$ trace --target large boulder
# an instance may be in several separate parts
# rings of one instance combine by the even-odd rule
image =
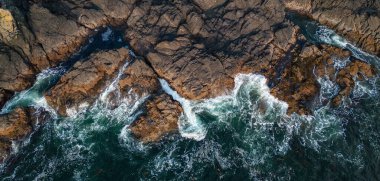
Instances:
[[[30,123],[30,121],[28,113],[24,109],[18,108],[12,112],[8,114],[2,115],[0,115],[0,162],[4,161],[8,156],[12,150],[11,151],[12,145],[12,141],[16,141],[20,140],[24,138],[29,134],[30,134],[33,128]]]
[[[57,109],[58,113],[62,115],[67,115],[66,108],[70,108],[79,109],[80,106],[84,104],[91,105],[97,98],[107,85],[111,83],[112,79],[116,77],[119,69],[124,64],[130,59],[128,49],[122,48],[117,50],[103,51],[92,55],[86,60],[78,62],[73,66],[71,70],[61,77],[59,81],[45,96],[48,103],[52,108]]]
[[[130,129],[133,135],[141,141],[145,143],[154,142],[158,141],[163,137],[168,134],[178,132],[178,120],[183,111],[179,103],[173,100],[169,95],[165,94],[161,94],[154,97],[147,102],[146,106],[147,112],[130,125]]]

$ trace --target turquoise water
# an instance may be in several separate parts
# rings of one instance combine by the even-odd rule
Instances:
[[[140,107],[149,97],[139,97],[132,95],[124,100],[116,109],[108,109],[107,100],[100,95],[98,101],[87,109],[80,111],[67,118],[52,118],[20,145],[16,154],[1,167],[1,177],[5,180],[153,180],[360,180],[380,180],[380,103],[378,91],[380,86],[376,77],[362,81],[356,81],[354,92],[339,108],[332,108],[322,104],[323,100],[337,95],[337,84],[325,77],[318,78],[322,92],[315,103],[313,116],[286,115],[287,104],[271,96],[264,77],[256,74],[240,74],[235,79],[235,88],[230,94],[212,99],[200,101],[190,101],[179,96],[161,80],[161,84],[164,90],[180,102],[184,108],[185,112],[179,121],[180,133],[168,137],[159,143],[143,145],[134,139],[128,131],[128,126],[143,111]],[[25,106],[36,105],[36,101],[32,101],[27,104],[15,103],[19,99],[14,99],[15,106]],[[45,89],[32,89],[39,94],[32,95],[39,99]],[[47,82],[37,82],[35,87],[48,87]],[[107,33],[103,33],[100,41],[109,41]],[[338,64],[346,60],[336,60]],[[36,106],[46,110],[46,106]]]

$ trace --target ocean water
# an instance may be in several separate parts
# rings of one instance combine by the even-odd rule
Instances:
[[[183,106],[184,112],[178,122],[180,133],[166,137],[162,142],[143,145],[130,134],[128,127],[142,111],[141,106],[151,95],[138,96],[131,94],[121,99],[119,107],[108,106],[107,94],[118,91],[115,85],[118,81],[119,76],[101,93],[94,105],[83,105],[81,110],[70,110],[70,117],[64,118],[55,115],[22,143],[15,143],[15,152],[11,159],[1,166],[1,180],[380,180],[380,106],[378,77],[355,82],[355,87],[353,92],[340,107],[333,108],[328,104],[321,104],[338,93],[339,88],[335,82],[327,77],[319,77],[318,81],[321,87],[321,92],[315,103],[312,116],[286,115],[287,104],[277,99],[270,94],[265,77],[257,74],[240,74],[235,77],[235,87],[230,93],[216,98],[198,101],[187,100],[172,90],[165,80],[159,80],[163,89]],[[33,87],[16,95],[3,109],[3,114],[18,106],[32,106],[50,111],[53,116],[55,112],[48,106],[42,97],[44,91],[51,87],[69,67],[53,68],[42,72]],[[377,58],[360,50],[326,27],[313,24],[313,28],[303,27],[311,42],[325,43],[348,49],[357,53],[357,57],[369,62],[368,57]],[[108,28],[88,42],[95,44],[107,44],[104,48],[125,46],[125,42],[120,41],[114,30]],[[335,67],[340,70],[349,60],[335,60]],[[87,55],[97,49],[89,47]],[[120,68],[120,72],[128,68],[127,64]],[[119,42],[114,45],[108,43]]]

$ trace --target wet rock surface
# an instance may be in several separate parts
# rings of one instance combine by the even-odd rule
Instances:
[[[354,78],[372,77],[376,73],[370,65],[353,59],[346,67],[337,69],[334,65],[334,58],[350,58],[351,54],[347,51],[323,45],[311,45],[301,33],[299,27],[287,19],[286,12],[295,11],[333,29],[366,51],[379,55],[380,43],[379,31],[380,23],[378,10],[380,5],[377,1],[352,1],[271,0],[264,1],[220,0],[162,1],[140,0],[103,0],[69,1],[35,0],[8,2],[0,10],[0,77],[0,107],[15,93],[30,87],[40,71],[66,61],[68,57],[76,52],[91,35],[103,26],[117,26],[125,30],[125,38],[139,58],[133,61],[126,48],[114,50],[100,51],[76,63],[45,96],[49,105],[61,115],[67,115],[67,108],[78,109],[82,106],[91,105],[118,75],[123,65],[130,61],[120,77],[117,87],[121,94],[110,93],[108,101],[115,103],[131,94],[154,96],[146,104],[147,113],[139,118],[131,127],[132,133],[143,142],[155,141],[170,132],[175,132],[177,128],[176,122],[182,111],[181,107],[166,94],[160,94],[159,77],[164,79],[183,97],[193,100],[205,99],[229,93],[234,85],[234,76],[239,73],[255,73],[265,75],[273,95],[289,104],[288,113],[311,114],[314,101],[320,90],[317,78],[325,75],[339,84],[341,90],[332,101],[336,107],[343,98],[349,96],[352,90]],[[4,142],[4,149],[9,149]]]
[[[275,63],[282,55],[280,53],[288,50],[295,42],[296,28],[285,20],[285,13],[280,2],[274,0],[263,3],[256,1],[249,2],[241,1],[227,1],[223,7],[212,9],[213,13],[208,13],[198,8],[197,3],[187,3],[182,1],[155,3],[148,1],[143,1],[134,9],[128,22],[129,27],[125,34],[133,49],[147,59],[160,77],[165,78],[177,92],[189,99],[200,99],[218,96],[232,89],[234,75],[243,72],[259,72],[264,73],[270,71],[270,65]],[[281,40],[275,41],[276,35],[281,37]],[[288,35],[282,38],[281,34]]]
[[[124,48],[120,48],[122,49],[99,52],[92,55],[86,60],[78,62],[73,66],[71,70],[61,77],[59,81],[45,96],[50,106],[57,110],[60,115],[67,115],[66,109],[69,108],[79,109],[81,105],[91,105],[96,100],[99,95],[116,75],[118,71],[118,69],[130,59],[128,50]]]
[[[140,140],[145,143],[154,142],[159,140],[166,135],[172,133],[178,132],[178,119],[183,111],[179,103],[173,100],[169,95],[165,94],[161,94],[154,97],[147,102],[146,106],[147,112],[143,115],[138,118],[130,127],[130,129],[133,135]]]
[[[8,100],[12,97],[12,93],[3,89],[0,89],[0,108],[2,108],[5,104],[7,100]]]
[[[368,52],[380,56],[380,35],[378,34],[380,26],[380,15],[378,10],[380,7],[380,1],[356,1],[334,0],[285,0],[285,6],[290,10],[297,11],[307,16],[308,16],[324,25],[331,27],[356,45]]]
[[[7,158],[8,155],[10,154],[12,145],[12,141],[18,141],[24,138],[29,134],[31,133],[32,129],[32,128],[28,114],[26,110],[19,108],[17,108],[12,112],[8,114],[2,115],[0,115],[0,161],[2,161]]]

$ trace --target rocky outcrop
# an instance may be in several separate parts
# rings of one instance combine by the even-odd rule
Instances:
[[[25,65],[21,67],[24,71],[26,68],[33,71],[32,76],[28,71],[27,75],[23,74],[19,69],[12,66],[8,67],[6,71],[0,70],[0,78],[4,77],[8,77],[15,72],[19,72],[19,76],[15,76],[8,80],[0,82],[0,88],[12,92],[23,90],[31,86],[35,78],[36,74],[45,69],[56,65],[61,62],[65,61],[71,55],[78,50],[89,37],[99,28],[106,25],[119,25],[126,21],[132,9],[134,1],[123,2],[118,0],[102,1],[95,0],[91,1],[65,1],[67,0],[55,1],[44,0],[26,1],[22,0],[20,1],[9,1],[3,2],[0,11],[0,61],[20,63],[20,57]],[[9,83],[14,83],[16,86],[10,87]]]
[[[0,115],[0,163],[7,159],[14,150],[13,149],[14,146],[19,146],[22,141],[29,135],[39,126],[43,124],[46,120],[51,119],[49,115],[46,111],[42,110],[37,110],[33,108],[17,108],[9,113]]]
[[[221,5],[227,1],[228,0],[193,0],[195,3],[197,5],[202,9],[205,11],[209,10]]]
[[[320,89],[316,78],[326,75],[339,84],[341,90],[332,101],[334,105],[338,105],[341,99],[351,93],[354,77],[370,77],[374,75],[373,69],[363,62],[353,61],[345,68],[336,69],[333,64],[334,57],[346,58],[351,56],[349,52],[328,46],[310,44],[300,32],[300,28],[288,20],[286,16],[287,11],[296,11],[334,29],[352,42],[369,52],[379,55],[379,16],[377,10],[380,6],[377,1],[361,1],[349,2],[341,0],[265,0],[195,0],[187,1],[175,0],[171,1],[133,0],[92,0],[80,1],[58,0],[34,0],[30,1],[7,1],[5,7],[13,7],[8,10],[0,9],[0,25],[8,25],[0,27],[0,103],[3,104],[14,92],[23,90],[31,86],[36,74],[42,70],[62,62],[79,49],[90,35],[99,28],[108,25],[126,27],[125,38],[140,58],[131,57],[127,49],[100,51],[76,63],[45,96],[49,104],[61,115],[67,115],[67,108],[78,109],[86,105],[91,105],[106,88],[117,78],[119,82],[116,86],[121,95],[111,92],[107,98],[116,105],[117,101],[131,94],[139,96],[153,95],[146,105],[147,112],[129,127],[133,134],[144,142],[156,141],[166,134],[177,130],[177,120],[182,111],[180,105],[165,94],[160,93],[158,77],[165,79],[183,97],[193,100],[215,97],[231,91],[234,85],[234,76],[239,73],[255,73],[264,75],[269,81],[272,94],[289,104],[288,113],[310,114],[313,100],[317,98]],[[23,127],[25,120],[21,109],[4,116],[4,120],[17,119],[20,129],[29,130],[28,127]],[[7,142],[0,142],[0,147],[8,151],[10,139],[16,139],[11,132],[15,135],[24,132],[15,130],[4,133],[4,138]],[[128,61],[128,66],[123,67]]]
[[[178,132],[178,119],[183,111],[179,103],[173,100],[169,95],[165,94],[161,94],[148,101],[146,105],[147,112],[143,115],[138,118],[134,123],[130,125],[130,129],[133,135],[137,137],[140,140],[145,143],[154,142],[159,140],[166,135],[172,133]]]
[[[380,37],[379,33],[380,23],[380,15],[378,11],[380,7],[380,1],[355,1],[333,0],[285,0],[285,6],[290,10],[296,11],[310,17],[324,25],[326,25],[337,31],[338,33],[366,51],[379,56],[380,54]]]
[[[352,54],[348,51],[326,45],[320,46],[308,45],[299,49],[290,57],[291,61],[284,67],[284,71],[278,79],[281,79],[271,88],[271,93],[276,97],[287,102],[289,106],[288,110],[288,114],[295,112],[301,114],[310,114],[313,107],[313,103],[319,94],[320,86],[317,79],[327,76],[332,81],[336,83],[340,86],[340,90],[336,97],[331,100],[326,100],[327,102],[331,101],[334,106],[338,106],[340,103],[343,97],[348,97],[351,93],[354,86],[354,77],[365,78],[370,78],[375,75],[375,71],[373,67],[363,62],[356,60],[349,61],[347,66],[339,67],[335,67],[336,62],[344,64],[340,62],[350,58]]]
[[[269,72],[277,60],[295,43],[297,28],[291,25],[285,18],[284,9],[278,1],[270,0],[261,4],[261,1],[230,1],[223,3],[214,3],[214,1],[197,1],[190,3],[183,1],[178,1],[171,3],[164,1],[154,4],[149,1],[143,1],[137,5],[127,23],[129,27],[126,33],[126,38],[131,44],[135,51],[144,56],[150,63],[159,76],[165,78],[175,90],[188,99],[200,99],[214,97],[233,89],[233,78],[237,73],[252,72],[264,73]],[[215,5],[223,4],[223,8],[218,6],[210,13],[199,10],[198,6],[207,7],[209,2]],[[282,39],[275,40],[276,35]],[[283,37],[280,35],[288,35]]]
[[[12,93],[3,89],[0,89],[0,108],[1,108],[5,105],[6,101],[10,99],[12,95]]]
[[[87,60],[78,62],[73,66],[71,71],[62,76],[56,86],[53,87],[45,96],[49,105],[57,110],[60,115],[67,115],[66,109],[69,108],[79,109],[80,106],[84,104],[90,105],[95,101],[98,96],[112,80],[116,76],[119,69],[125,62],[130,60],[129,51],[124,48],[120,49],[100,52],[90,56]]]
[[[28,87],[32,85],[35,75],[35,71],[25,62],[23,57],[15,51],[10,49],[7,47],[0,47],[0,89],[11,91],[21,91]]]
[[[17,141],[22,139],[29,134],[32,130],[32,128],[28,114],[26,111],[20,108],[17,108],[12,112],[8,114],[2,115],[0,115],[0,161],[2,161],[7,158],[7,157],[10,153],[12,151],[11,149],[12,141]]]
[[[351,93],[355,85],[354,79],[363,80],[365,79],[374,77],[376,73],[375,72],[374,68],[367,64],[357,60],[355,60],[349,64],[344,68],[339,71],[337,75],[336,81],[340,87],[340,91],[339,93],[332,101],[333,106],[338,106],[341,104],[342,100],[344,97],[348,97]]]
[[[127,67],[123,73],[118,85],[121,92],[125,94],[135,94],[139,96],[146,96],[149,94],[153,94],[157,92],[160,88],[157,75],[155,73],[142,59],[136,59]]]
[[[0,8],[0,38],[5,40],[7,41],[11,40],[16,33],[16,27],[14,19],[10,11],[3,9]]]

